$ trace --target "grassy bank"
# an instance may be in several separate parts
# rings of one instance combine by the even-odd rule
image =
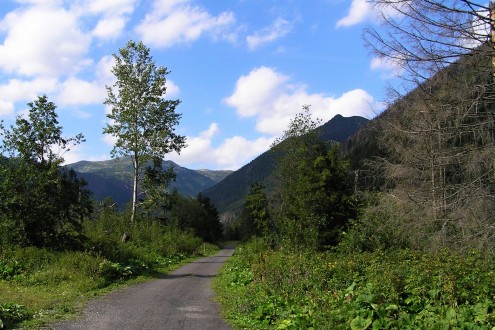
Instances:
[[[56,320],[74,316],[88,299],[102,294],[116,288],[152,278],[158,273],[173,269],[193,258],[210,254],[218,248],[214,245],[205,243],[191,234],[155,223],[139,223],[133,226],[126,225],[117,214],[96,221],[90,221],[85,224],[84,233],[86,237],[81,246],[73,251],[56,251],[31,247],[0,247],[0,328],[22,327],[27,328],[37,328]],[[131,237],[129,242],[121,243],[122,232],[128,232]]]
[[[259,239],[237,248],[235,255],[223,268],[220,276],[216,279],[215,286],[226,317],[239,329],[448,329],[492,329],[495,325],[495,261],[492,256],[485,256],[475,251],[462,256],[449,252],[429,254],[404,250],[346,254],[333,252],[318,253],[303,251],[271,250]]]

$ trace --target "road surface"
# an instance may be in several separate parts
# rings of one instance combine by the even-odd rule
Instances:
[[[219,267],[233,254],[233,246],[223,249],[213,256],[199,259],[156,280],[132,286],[126,289],[114,292],[91,302],[86,308],[81,319],[74,321],[66,321],[52,325],[52,329],[59,330],[80,329],[157,330],[162,329],[213,330],[232,329],[220,317],[218,305],[212,300],[213,294],[211,287],[212,278],[217,274]]]

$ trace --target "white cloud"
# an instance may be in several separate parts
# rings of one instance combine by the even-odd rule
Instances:
[[[7,72],[30,76],[42,75],[55,77],[66,72],[76,73],[82,66],[89,64],[85,58],[91,39],[88,35],[82,32],[78,25],[78,17],[73,13],[62,8],[35,6],[24,10],[20,9],[10,12],[0,24],[6,33],[6,38],[0,46],[0,68]]]
[[[193,6],[186,0],[160,1],[155,0],[151,13],[147,14],[142,22],[135,29],[145,44],[158,47],[169,47],[176,44],[193,42],[204,34],[209,34],[216,38],[225,34],[225,38],[229,38],[226,28],[236,21],[233,12],[222,12],[217,16],[213,16],[202,8],[198,6]]]
[[[101,58],[96,66],[96,70],[95,68],[97,79],[106,85],[113,85],[113,84],[116,80],[115,76],[112,72],[112,69],[115,64],[115,60],[113,56],[108,55]]]
[[[208,164],[208,168],[236,170],[250,160],[269,149],[274,138],[261,137],[254,140],[249,140],[244,137],[238,136],[229,137],[222,142],[219,146],[215,147],[212,144],[212,140],[219,130],[218,124],[212,123],[207,130],[200,133],[196,136],[187,136],[187,142],[188,146],[180,152],[180,156],[176,153],[169,154],[167,158],[172,160],[184,166],[191,164]]]
[[[311,105],[311,111],[314,116],[326,122],[338,114],[345,116],[352,116],[356,115],[369,117],[373,115],[372,109],[373,97],[361,89],[355,89],[347,92],[337,97],[325,95],[321,93],[309,94],[305,85],[301,84],[292,84],[288,77],[270,68],[262,67],[253,70],[246,76],[239,77],[234,93],[224,101],[228,105],[235,108],[239,117],[256,116],[256,128],[259,132],[273,136],[280,135],[286,128],[291,119],[302,110],[303,105]]]
[[[371,7],[366,0],[352,0],[352,2],[348,14],[343,18],[338,21],[336,25],[338,27],[347,27],[358,24],[366,20],[372,14]]]
[[[113,147],[116,143],[118,139],[117,137],[109,134],[104,134],[102,138],[102,141],[106,144]]]
[[[73,105],[96,104],[102,104],[104,100],[106,95],[106,91],[104,87],[100,82],[90,82],[72,77],[63,82],[60,87],[61,88],[60,92],[57,97],[57,101],[62,105]]]
[[[261,30],[257,31],[252,35],[247,36],[246,40],[250,50],[253,50],[266,43],[272,42],[287,35],[292,29],[292,25],[287,21],[281,18],[279,18],[273,22],[273,24]]]
[[[62,0],[14,0],[17,2],[21,4],[34,5],[58,5],[62,3]]]
[[[254,116],[261,113],[272,105],[271,103],[275,95],[282,93],[286,83],[290,77],[281,74],[270,68],[263,66],[253,70],[247,76],[242,76],[238,79],[234,93],[231,96],[224,100],[226,104],[236,108],[239,116],[244,117]]]
[[[166,88],[167,88],[165,97],[167,98],[171,98],[176,96],[179,94],[180,90],[179,86],[175,84],[172,80],[168,79],[166,81]]]
[[[82,4],[84,7],[89,9],[89,11],[97,14],[114,15],[118,15],[129,14],[133,12],[135,4],[138,0],[88,0],[90,1],[85,0],[85,3]]]
[[[99,21],[93,31],[92,34],[97,37],[101,39],[109,39],[116,38],[120,36],[125,26],[125,19],[122,17],[107,17],[109,18],[104,18]]]
[[[57,79],[51,78],[35,78],[37,79],[27,80],[13,79],[9,80],[6,84],[0,86],[0,94],[3,101],[13,102],[24,101],[31,101],[35,99],[42,94],[49,94],[57,90],[58,84]]]
[[[72,147],[69,151],[65,152],[62,156],[64,160],[64,165],[74,164],[75,163],[83,160],[92,161],[102,161],[107,160],[111,157],[108,154],[95,156],[92,156],[87,153],[87,149],[84,144],[80,144]]]
[[[268,150],[274,139],[262,137],[254,140],[249,140],[240,136],[233,136],[235,137],[228,138],[216,149],[214,151],[216,162],[221,168],[235,170],[239,168],[248,161]]]
[[[81,0],[83,1],[80,5],[81,9],[84,14],[91,14],[100,16],[98,21],[92,32],[92,35],[101,39],[114,39],[122,35],[126,24],[127,18],[133,11],[137,0],[107,0],[103,1],[99,0],[87,0]]]
[[[12,102],[6,101],[0,99],[0,116],[5,116],[12,115],[14,112],[14,105]]]

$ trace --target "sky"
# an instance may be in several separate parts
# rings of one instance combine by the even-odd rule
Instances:
[[[101,133],[108,121],[106,115],[110,110],[103,103],[107,95],[105,87],[116,82],[111,70],[114,63],[113,56],[130,40],[141,41],[149,48],[156,64],[168,68],[166,99],[182,100],[176,111],[182,115],[175,132],[187,137],[187,146],[178,154],[168,154],[165,158],[190,169],[237,170],[268,149],[273,141],[283,133],[290,121],[306,105],[310,105],[312,116],[326,122],[336,115],[373,117],[382,110],[386,84],[393,74],[394,68],[374,58],[363,44],[363,28],[377,25],[377,15],[364,0],[67,0],[0,0],[0,118],[7,127],[27,112],[27,104],[44,94],[57,105],[57,112],[64,136],[71,137],[81,132],[87,140],[63,155],[67,164],[83,160],[96,161],[109,159],[116,138]]]

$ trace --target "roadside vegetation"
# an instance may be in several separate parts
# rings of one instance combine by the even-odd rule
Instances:
[[[495,263],[493,255],[486,255],[473,251],[465,255],[444,251],[433,253],[424,253],[405,249],[397,250],[365,252],[330,251],[317,253],[308,250],[290,251],[283,249],[271,249],[264,239],[255,239],[237,248],[235,256],[227,262],[216,282],[216,289],[226,317],[239,329],[459,329],[492,329],[495,325],[494,302],[495,282]]]
[[[115,126],[108,126],[106,131],[119,139],[112,155],[131,155],[135,161],[133,198],[129,210],[116,210],[113,200],[94,201],[83,180],[71,169],[64,166],[63,154],[85,141],[82,133],[72,137],[65,137],[59,124],[55,104],[44,95],[29,103],[27,114],[18,116],[14,124],[7,128],[0,123],[0,270],[0,329],[15,328],[37,328],[78,312],[87,299],[121,286],[157,276],[161,272],[167,271],[192,258],[210,254],[219,248],[215,245],[222,239],[222,228],[217,211],[207,197],[187,198],[168,190],[169,184],[175,177],[173,172],[162,168],[162,158],[167,152],[180,149],[185,139],[172,133],[181,115],[174,113],[179,101],[164,101],[166,69],[155,66],[146,47],[141,43],[130,42],[120,53],[125,59],[125,65],[116,57],[115,73],[121,86],[138,80],[142,85],[131,87],[127,92],[119,91],[117,98],[110,87],[107,103],[113,107],[112,119]],[[144,98],[139,106],[127,109],[120,98],[133,97],[135,91]],[[144,132],[153,132],[157,142],[146,135],[128,142],[130,134],[134,137]],[[126,126],[126,121],[141,111],[145,112],[140,120]],[[137,80],[121,72],[140,72],[145,76]],[[136,129],[132,134],[123,129],[129,125]]]
[[[129,214],[106,210],[83,224],[84,229],[81,234],[85,239],[76,250],[53,249],[30,246],[0,246],[0,329],[18,326],[37,328],[49,322],[72,315],[79,311],[87,299],[99,295],[117,287],[157,276],[161,272],[168,271],[193,258],[210,254],[218,249],[216,245],[209,243],[204,243],[202,239],[192,234],[174,227],[168,227],[156,222],[140,222],[131,227],[123,228],[129,218]],[[126,244],[120,240],[124,231],[132,238]]]

